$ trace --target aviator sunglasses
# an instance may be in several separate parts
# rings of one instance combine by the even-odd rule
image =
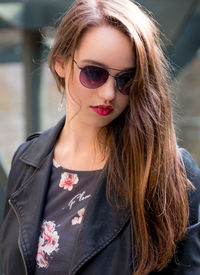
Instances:
[[[79,78],[82,85],[89,89],[95,89],[100,87],[104,84],[105,84],[109,76],[113,77],[115,80],[115,84],[117,89],[124,95],[129,95],[130,87],[134,78],[135,74],[136,68],[133,68],[127,71],[124,71],[119,74],[115,76],[110,74],[107,69],[103,67],[95,65],[87,65],[83,67],[79,66],[77,62],[73,59],[74,62],[80,70],[80,73]],[[118,69],[113,69],[116,70]]]

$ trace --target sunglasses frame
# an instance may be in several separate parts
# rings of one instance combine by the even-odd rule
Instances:
[[[123,94],[124,95],[130,95],[128,94],[123,92],[118,86],[118,81],[116,81],[120,78],[119,77],[126,73],[133,72],[134,72],[133,76],[133,80],[134,78],[136,69],[135,67],[130,69],[126,71],[127,70],[122,71],[117,69],[111,68],[106,69],[105,67],[96,65],[87,65],[83,67],[79,66],[76,60],[74,58],[73,60],[76,65],[78,69],[80,69],[79,79],[82,85],[85,87],[89,89],[95,89],[100,87],[105,84],[108,79],[107,77],[106,81],[104,83],[95,88],[90,88],[84,85],[81,80],[81,73],[83,70],[85,68],[89,66],[89,67],[93,67],[102,69],[106,71],[108,75],[109,78],[109,76],[113,77],[115,80],[115,85],[119,92]],[[109,73],[108,69],[116,70],[120,72],[121,72],[121,74],[116,76]]]

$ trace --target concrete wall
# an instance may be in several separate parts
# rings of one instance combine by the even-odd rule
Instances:
[[[176,88],[175,90],[177,98],[177,135],[179,138],[179,144],[187,149],[192,154],[194,158],[200,166],[200,50],[196,57],[180,74],[177,79]]]

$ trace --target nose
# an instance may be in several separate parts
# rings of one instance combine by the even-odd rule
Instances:
[[[102,86],[98,88],[98,93],[99,97],[103,99],[104,100],[108,101],[112,101],[115,97],[116,94],[115,89],[115,79],[113,77],[109,76],[107,80]]]

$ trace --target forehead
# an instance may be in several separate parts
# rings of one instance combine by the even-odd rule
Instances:
[[[122,69],[129,67],[133,67],[135,65],[134,60],[134,53],[132,44],[129,38],[121,31],[114,27],[104,25],[106,26],[94,27],[90,28],[83,36],[81,40],[80,44],[78,48],[75,52],[75,58],[80,62],[84,62],[84,60],[93,60],[106,65],[107,67],[111,67],[115,68]]]

